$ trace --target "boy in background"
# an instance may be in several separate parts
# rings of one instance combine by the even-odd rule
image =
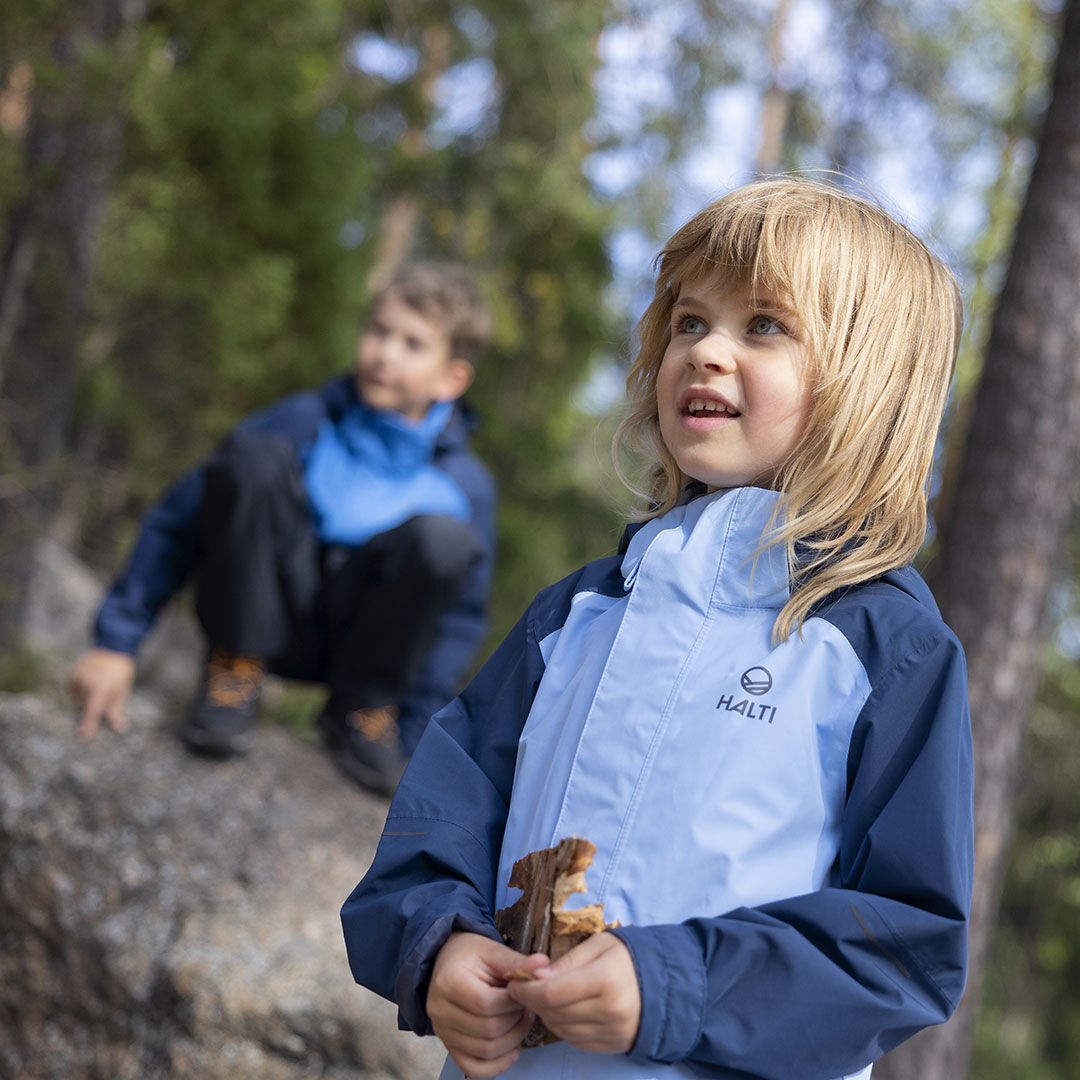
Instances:
[[[160,610],[193,570],[199,571],[194,608],[207,641],[207,660],[197,698],[180,725],[180,737],[195,751],[225,756],[248,750],[265,672],[329,684],[329,696],[316,722],[329,752],[343,772],[367,790],[390,795],[429,717],[453,696],[484,633],[494,551],[495,489],[488,471],[468,447],[473,418],[460,399],[474,377],[473,363],[491,336],[490,312],[463,266],[423,262],[406,268],[377,296],[358,343],[354,372],[316,389],[289,396],[242,421],[212,457],[183,476],[146,515],[127,567],[106,595],[95,624],[95,646],[76,663],[71,684],[81,706],[79,733],[90,738],[104,720],[116,731],[126,730],[125,705],[134,681],[138,648]]]

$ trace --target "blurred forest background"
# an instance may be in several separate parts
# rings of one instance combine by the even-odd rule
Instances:
[[[1063,37],[1069,5],[1047,0],[533,0],[5,0],[0,29],[0,642],[5,689],[26,687],[36,666],[18,640],[21,597],[32,542],[46,531],[106,578],[120,567],[140,515],[168,481],[209,450],[241,415],[347,368],[368,294],[407,257],[453,257],[468,261],[496,311],[496,337],[469,397],[483,419],[476,444],[499,479],[501,540],[491,639],[501,636],[538,588],[615,546],[627,497],[613,475],[608,450],[636,320],[651,289],[651,260],[665,237],[702,204],[759,171],[835,168],[865,184],[949,261],[965,288],[967,327],[936,483],[938,532],[927,547],[928,566],[949,539],[950,509],[974,484],[960,466],[994,329],[1033,172],[1053,133],[1043,123],[1055,93],[1072,118],[1072,174],[1075,179],[1080,37]],[[970,1074],[981,1079],[1072,1080],[1080,1073],[1080,630],[1076,471],[1052,494],[1063,512],[1026,646],[1039,661],[1038,702],[1015,721],[1015,761],[1004,772],[1004,891],[984,967]],[[1080,278],[1072,252],[1072,305],[1027,312],[1037,333],[1076,333]],[[1063,197],[1080,220],[1076,183]]]

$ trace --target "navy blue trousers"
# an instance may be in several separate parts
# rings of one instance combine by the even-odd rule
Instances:
[[[470,524],[439,515],[419,515],[355,548],[322,544],[316,532],[294,447],[281,437],[238,433],[229,438],[208,465],[203,507],[204,558],[196,594],[196,614],[211,645],[264,657],[270,670],[282,676],[327,684],[353,707],[399,703],[407,696],[435,639],[440,619],[459,598],[472,567],[483,555],[479,539]]]

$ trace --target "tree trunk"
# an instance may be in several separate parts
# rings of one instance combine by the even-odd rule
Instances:
[[[0,654],[17,646],[32,548],[46,523],[78,373],[80,339],[92,271],[96,233],[112,177],[121,157],[122,121],[109,89],[89,86],[86,51],[109,47],[119,57],[126,49],[133,24],[143,17],[146,0],[94,0],[71,6],[66,18],[56,18],[50,27],[50,57],[59,76],[47,90],[40,81],[34,89],[25,145],[26,194],[12,206],[4,231],[5,242],[0,263],[0,465],[4,475],[0,493]],[[117,61],[113,71],[125,70]]]
[[[409,256],[415,243],[421,210],[421,197],[419,191],[407,189],[398,192],[389,199],[381,221],[372,268],[368,274],[368,294],[376,294],[388,284]],[[426,126],[436,82],[449,65],[453,37],[446,25],[437,23],[424,30],[420,67],[416,81],[421,115],[414,119],[402,137],[401,148],[403,156],[410,162],[419,162],[427,151]]]
[[[779,0],[771,20],[769,36],[769,62],[770,70],[769,83],[764,92],[761,106],[760,127],[761,132],[754,162],[755,174],[769,174],[779,169],[781,165],[784,137],[791,108],[791,93],[782,86],[784,56],[783,47],[783,36],[786,31],[790,13],[791,0]]]
[[[976,877],[971,929],[971,968],[967,992],[956,1017],[945,1026],[927,1031],[886,1057],[879,1070],[884,1080],[956,1080],[966,1075],[974,1020],[980,1000],[987,945],[996,915],[1012,828],[1014,798],[1021,747],[1036,693],[1048,598],[1058,570],[1080,472],[1080,81],[1080,0],[1068,0],[1046,123],[1017,232],[1008,273],[995,313],[981,382],[940,559],[932,581],[944,615],[964,644],[968,659],[975,744],[976,796]]]

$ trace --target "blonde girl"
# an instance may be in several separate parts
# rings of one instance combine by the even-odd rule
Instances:
[[[782,178],[741,187],[695,216],[663,248],[655,296],[639,326],[640,350],[628,377],[630,407],[616,443],[646,457],[641,511],[617,554],[589,564],[542,592],[467,689],[432,720],[395,796],[375,860],[341,912],[354,977],[398,1004],[401,1026],[440,1037],[448,1052],[443,1080],[494,1076],[596,1080],[685,1077],[866,1080],[877,1057],[921,1028],[948,1018],[963,992],[973,856],[971,741],[963,654],[910,561],[925,535],[928,475],[959,336],[960,305],[953,277],[915,236],[874,203],[829,184]],[[542,954],[524,956],[498,937],[492,914],[517,899],[507,882],[515,860],[576,833],[597,845],[580,904],[599,904],[618,927],[592,936],[554,963]],[[560,1041],[523,1050],[519,1044],[536,1016]]]

